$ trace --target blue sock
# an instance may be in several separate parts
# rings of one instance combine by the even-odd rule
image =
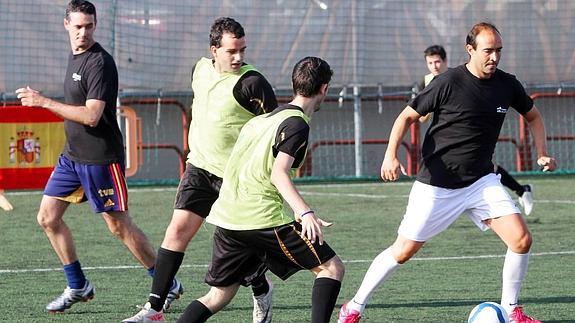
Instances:
[[[155,273],[155,267],[156,266],[152,267],[148,269],[147,268],[148,274],[149,276],[153,278]],[[172,285],[171,285],[170,289],[172,289],[176,286],[176,282],[175,277],[172,281]]]
[[[176,280],[175,277],[172,281],[172,286],[171,284],[170,290],[174,289],[175,288],[177,283],[176,284]]]
[[[80,289],[85,286],[86,280],[85,276],[82,270],[80,262],[78,260],[68,265],[64,265],[64,271],[68,282],[68,286],[73,289]]]

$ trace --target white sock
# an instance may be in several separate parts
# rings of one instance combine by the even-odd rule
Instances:
[[[503,268],[502,277],[502,289],[501,304],[509,315],[511,313],[518,303],[518,299],[522,284],[527,271],[529,259],[529,252],[525,254],[518,254],[508,249],[506,255]]]
[[[367,304],[372,294],[378,286],[390,277],[391,275],[400,265],[394,258],[391,251],[391,247],[388,248],[375,257],[364,277],[361,285],[352,300],[348,303],[347,308],[362,312]]]

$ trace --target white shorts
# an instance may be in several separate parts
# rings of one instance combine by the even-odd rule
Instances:
[[[423,242],[428,240],[448,228],[464,212],[481,230],[486,231],[489,227],[481,221],[517,213],[521,213],[501,183],[498,176],[492,172],[467,187],[456,189],[450,189],[433,186],[416,181],[412,186],[405,215],[398,229],[398,234],[410,240]]]

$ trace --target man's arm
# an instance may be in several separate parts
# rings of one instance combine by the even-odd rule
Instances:
[[[540,113],[538,109],[534,105],[523,117],[525,118],[529,125],[537,151],[537,163],[541,166],[543,171],[551,171],[555,170],[556,166],[555,159],[549,156],[547,150],[547,139],[545,127]]]
[[[88,99],[85,106],[75,106],[62,103],[43,96],[39,92],[28,87],[24,88],[19,88],[16,92],[18,99],[20,99],[23,106],[36,106],[46,108],[64,119],[80,123],[92,127],[96,127],[103,113],[105,106],[105,102],[100,100],[92,99]]]
[[[325,222],[316,216],[314,212],[306,213],[312,210],[298,192],[290,177],[290,171],[294,161],[294,157],[280,151],[277,156],[272,167],[271,177],[271,181],[278,190],[284,199],[290,206],[295,213],[296,221],[301,222],[302,228],[301,236],[306,236],[313,244],[317,237],[320,244],[323,244],[323,233],[321,227],[332,225],[329,223]]]
[[[421,117],[419,113],[409,106],[407,106],[396,119],[394,123],[390,134],[389,141],[381,168],[381,176],[384,181],[394,181],[398,179],[400,169],[403,174],[406,174],[404,167],[402,166],[397,157],[397,153],[399,146],[409,127],[412,123],[417,121]]]
[[[255,71],[249,71],[242,76],[234,88],[233,92],[236,99],[244,108],[256,115],[270,112],[279,106],[273,88],[263,75]]]

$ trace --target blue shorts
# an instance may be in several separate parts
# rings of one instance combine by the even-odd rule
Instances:
[[[44,195],[51,196],[70,203],[80,203],[88,200],[95,213],[110,212],[120,212],[127,211],[128,207],[128,195],[125,177],[125,168],[123,164],[119,163],[114,163],[103,165],[90,165],[84,164],[70,160],[65,155],[60,155],[57,163],[47,183],[44,191]]]

